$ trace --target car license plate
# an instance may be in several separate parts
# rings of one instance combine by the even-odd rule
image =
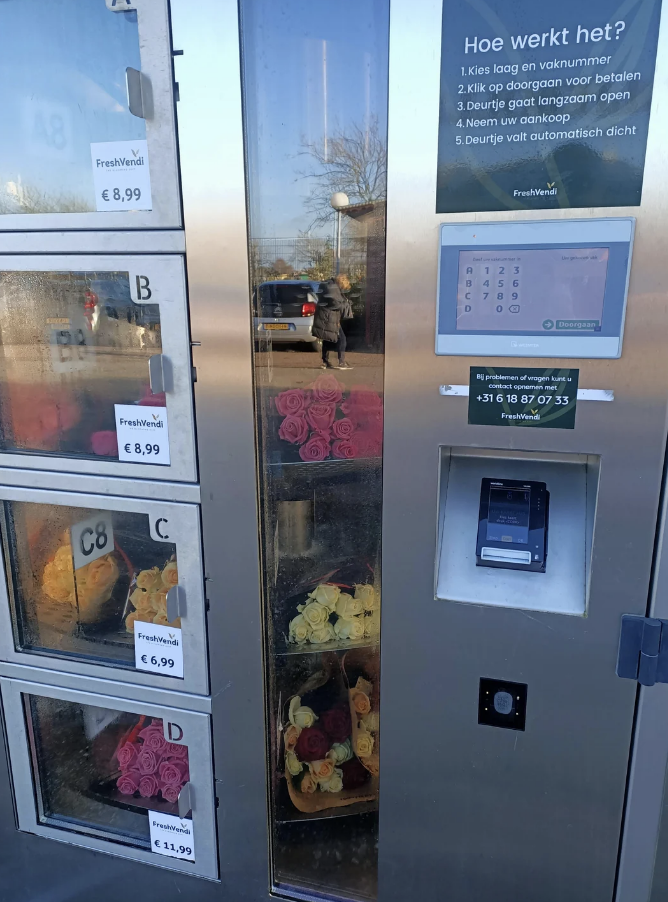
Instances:
[[[283,323],[264,323],[264,330],[289,330],[289,324]]]

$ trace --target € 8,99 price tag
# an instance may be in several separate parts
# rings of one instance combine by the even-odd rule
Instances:
[[[116,428],[118,446],[119,460],[147,464],[170,464],[168,425],[166,408],[116,404],[115,408]]]
[[[191,819],[182,819],[178,817],[149,810],[151,850],[155,853],[175,858],[195,861],[195,849],[193,829],[193,823]]]
[[[134,620],[135,666],[139,670],[157,673],[183,679],[184,674],[182,638],[182,630],[178,628]]]
[[[151,187],[147,145],[145,140],[91,143],[91,153],[96,204],[97,211],[150,211],[152,207]]]

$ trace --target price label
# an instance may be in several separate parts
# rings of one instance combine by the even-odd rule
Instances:
[[[144,211],[152,209],[151,187],[147,145],[145,140],[91,143],[91,151],[96,205],[97,211]]]
[[[178,817],[149,810],[151,850],[155,853],[184,860],[195,861],[195,849],[192,819],[182,819]]]
[[[182,629],[159,624],[147,623],[136,620],[134,624],[135,661],[136,669],[166,675],[183,679],[184,673],[183,658]]]
[[[99,512],[93,516],[70,527],[71,544],[73,555],[73,564],[75,571],[114,550],[114,536],[111,512]]]
[[[156,407],[128,405],[115,405],[116,430],[119,453],[119,460],[147,464],[159,464],[170,465],[170,460],[167,409],[163,407]]]

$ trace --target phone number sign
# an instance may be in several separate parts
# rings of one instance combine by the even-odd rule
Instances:
[[[472,425],[516,426],[572,429],[575,425],[579,369],[556,369],[493,367],[470,367],[468,423]]]

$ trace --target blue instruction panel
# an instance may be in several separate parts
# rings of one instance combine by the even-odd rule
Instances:
[[[583,220],[452,224],[441,224],[440,241],[436,353],[442,355],[589,358],[613,358],[620,357],[634,227],[633,218]]]

